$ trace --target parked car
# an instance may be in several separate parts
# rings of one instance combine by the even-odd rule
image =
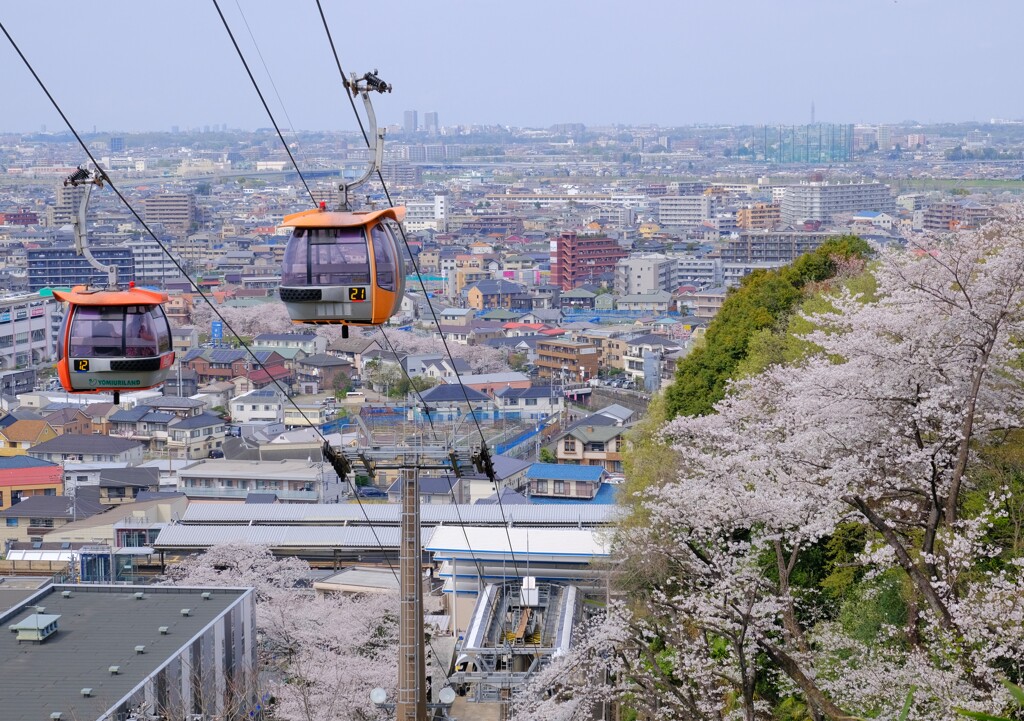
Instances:
[[[373,486],[363,486],[358,489],[357,495],[362,498],[387,498],[387,492]]]
[[[224,458],[224,451],[220,449],[211,449],[208,454],[208,458],[217,459]]]

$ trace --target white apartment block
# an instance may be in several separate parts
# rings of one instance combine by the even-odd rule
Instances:
[[[723,285],[723,275],[722,262],[720,258],[712,258],[689,255],[675,256],[676,266],[676,281],[677,285],[690,284],[700,287]]]
[[[434,230],[438,232],[446,232],[448,212],[447,203],[447,196],[437,195],[430,201],[410,201],[405,203],[406,213],[404,224],[407,231],[412,232],[427,230]]]
[[[663,226],[688,227],[699,226],[707,220],[714,218],[721,206],[721,200],[718,195],[703,195],[663,196],[658,199],[658,223]]]
[[[620,296],[652,293],[661,290],[672,292],[676,289],[676,260],[661,254],[652,253],[634,255],[620,260],[616,263],[614,285],[615,293]]]
[[[59,304],[52,298],[43,298],[34,293],[0,297],[0,370],[4,371],[31,367],[52,362],[56,354],[56,344],[63,315]]]
[[[860,211],[874,211],[895,213],[895,201],[888,185],[877,182],[844,183],[808,182],[788,188],[781,202],[781,220],[784,225],[797,225],[808,220],[830,223],[835,215]]]
[[[132,251],[135,267],[135,279],[138,284],[149,284],[162,286],[165,281],[179,278],[182,274],[170,257],[166,254],[158,243],[151,239],[140,239],[133,239],[129,245]]]

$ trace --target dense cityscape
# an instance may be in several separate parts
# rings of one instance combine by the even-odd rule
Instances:
[[[78,170],[97,171],[63,130],[0,134],[0,603],[12,632],[0,658],[3,719],[384,719],[400,701],[398,599],[403,494],[413,478],[420,508],[426,698],[431,714],[467,719],[955,719],[959,708],[1009,714],[1024,655],[1020,569],[1019,334],[1024,319],[1019,195],[1024,189],[1024,121],[868,125],[815,122],[813,102],[805,125],[644,127],[564,124],[544,128],[444,125],[438,112],[409,110],[387,132],[380,174],[353,197],[361,210],[401,206],[405,284],[398,311],[382,328],[293,325],[279,295],[293,212],[340,203],[339,185],[360,175],[373,157],[360,134],[289,132],[287,154],[274,130],[232,131],[222,124],[149,133],[93,132],[82,136],[116,189],[92,188],[84,228],[93,259],[116,267],[119,282],[166,292],[174,365],[155,389],[69,393],[57,375],[68,308],[53,291],[107,281],[75,243],[85,186],[64,182]]]

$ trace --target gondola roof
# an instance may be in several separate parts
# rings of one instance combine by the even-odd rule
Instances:
[[[351,227],[364,226],[386,218],[401,222],[405,216],[405,208],[400,206],[373,211],[363,211],[347,212],[327,211],[319,208],[315,208],[285,216],[281,227],[314,228]]]

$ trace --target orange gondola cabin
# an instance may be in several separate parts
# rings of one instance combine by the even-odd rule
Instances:
[[[279,292],[293,323],[336,324],[371,326],[383,324],[398,311],[403,297],[405,277],[403,257],[397,242],[398,224],[404,219],[405,209],[400,207],[364,212],[328,212],[322,205],[318,208],[286,216],[281,226],[294,228],[285,251]]]
[[[174,361],[169,323],[161,305],[169,300],[165,293],[130,286],[127,290],[91,290],[86,286],[77,286],[70,291],[52,291],[55,297],[68,304],[59,341],[58,375],[64,389],[74,393],[90,392],[143,390],[157,386],[165,380]]]

